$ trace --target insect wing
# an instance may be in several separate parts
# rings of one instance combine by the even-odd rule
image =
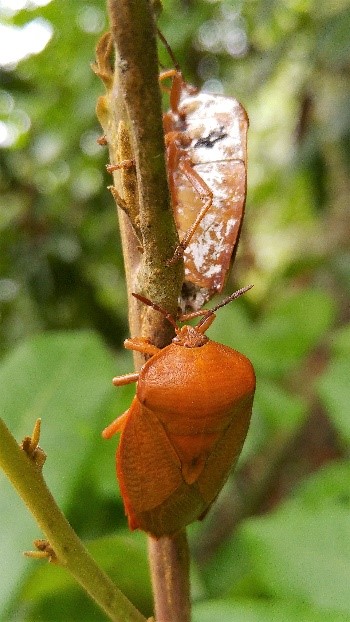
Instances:
[[[136,396],[129,410],[129,416],[124,428],[117,453],[117,474],[128,520],[130,529],[139,528],[158,537],[165,534],[172,534],[196,519],[206,510],[206,504],[197,487],[191,487],[183,481],[180,461],[165,433],[163,427],[154,414],[140,404]]]
[[[225,482],[231,469],[235,466],[242,449],[248,430],[251,416],[253,399],[254,392],[233,411],[231,424],[223,433],[207,460],[205,467],[197,481],[198,489],[208,505],[214,501]]]
[[[172,447],[166,435],[162,426],[153,414],[142,406],[136,396],[129,410],[129,415],[122,434],[117,453],[117,472],[123,498],[126,506],[128,515],[137,514],[145,510],[149,510],[161,504],[180,484],[182,480],[179,460]]]
[[[218,292],[222,290],[229,267],[237,245],[244,212],[246,192],[246,163],[247,157],[246,146],[248,123],[248,118],[243,108],[236,99],[206,94],[200,94],[190,97],[186,97],[180,102],[179,115],[185,122],[184,131],[189,143],[182,148],[191,161],[193,168],[208,186],[213,194],[212,206],[204,217],[185,252],[185,279],[198,291],[197,298],[191,307],[196,309]],[[178,169],[173,172],[174,204],[175,214],[180,240],[194,220],[204,203],[185,175]]]

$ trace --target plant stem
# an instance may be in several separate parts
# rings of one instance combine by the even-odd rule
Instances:
[[[171,258],[178,243],[178,237],[170,201],[165,160],[165,148],[162,122],[161,99],[158,78],[158,65],[155,26],[152,5],[149,0],[109,0],[109,7],[113,38],[116,49],[116,62],[114,79],[113,94],[118,99],[122,96],[123,106],[117,101],[110,101],[112,115],[116,115],[124,107],[129,128],[137,179],[140,226],[143,250],[138,274],[127,278],[128,285],[136,286],[148,298],[164,307],[176,316],[178,298],[183,280],[183,261],[169,267],[166,262]],[[131,317],[131,334],[138,328],[137,334],[147,337],[160,348],[166,345],[173,335],[171,327],[160,315],[137,304],[135,308],[131,303],[131,313],[141,317],[141,322]],[[130,262],[126,258],[126,269]]]
[[[163,537],[157,540],[153,538],[149,538],[149,555],[153,588],[155,599],[155,613],[157,622],[190,622],[190,605],[189,582],[188,578],[189,574],[189,555],[186,532],[185,529],[178,534],[172,537]]]
[[[111,126],[117,127],[121,111],[129,127],[138,188],[139,214],[143,250],[139,267],[135,258],[135,238],[129,230],[125,213],[121,216],[125,263],[130,305],[130,322],[131,334],[146,337],[159,347],[167,345],[173,335],[173,329],[163,317],[151,309],[136,305],[130,295],[137,282],[138,291],[176,316],[178,298],[183,280],[183,261],[169,267],[166,262],[171,258],[178,242],[178,238],[169,196],[165,160],[165,149],[162,123],[161,100],[158,79],[158,67],[155,25],[152,4],[149,0],[108,0],[113,39],[116,47],[116,64],[112,89],[107,85],[107,108],[109,112],[109,120],[104,119],[103,126],[107,134],[110,151],[115,151]],[[173,538],[163,537],[157,540],[150,538],[150,563],[155,601],[156,622],[188,622],[190,618],[188,546],[185,531]],[[136,361],[136,370],[144,362],[140,357]],[[112,152],[113,161],[118,161]]]
[[[0,418],[0,465],[9,479],[47,537],[60,565],[66,568],[106,614],[111,621],[118,622],[145,622],[145,618],[139,612],[113,583],[109,577],[100,569],[83,545],[57,505],[43,478],[41,469],[35,464],[19,446],[2,420]]]

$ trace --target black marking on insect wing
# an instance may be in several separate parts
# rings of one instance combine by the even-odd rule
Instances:
[[[203,147],[212,148],[215,144],[217,142],[227,137],[227,133],[223,131],[224,129],[224,125],[219,128],[211,131],[208,136],[202,137],[194,144],[194,148]]]

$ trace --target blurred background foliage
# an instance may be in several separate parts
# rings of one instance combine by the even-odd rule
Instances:
[[[192,526],[194,621],[350,621],[350,468],[348,463],[350,436],[350,332],[349,323],[350,257],[349,180],[350,154],[350,8],[348,0],[249,0],[243,1],[165,0],[159,25],[174,50],[186,79],[211,92],[233,95],[243,103],[250,117],[248,192],[246,214],[239,251],[227,290],[252,282],[255,290],[221,312],[209,335],[249,355],[257,371],[257,392],[252,425],[236,477],[227,486],[204,523]],[[44,476],[78,533],[88,540],[95,557],[147,616],[152,612],[144,535],[127,533],[114,478],[114,445],[101,442],[99,430],[128,406],[133,388],[110,389],[110,376],[130,370],[132,361],[119,349],[128,332],[123,267],[113,202],[106,186],[111,183],[105,169],[107,150],[95,143],[101,132],[93,110],[103,87],[90,68],[98,38],[108,28],[104,4],[96,1],[0,0],[0,54],[0,268],[1,337],[0,400],[5,420],[19,440],[29,432],[37,415],[43,418],[42,445],[49,454]],[[104,620],[102,615],[59,568],[22,560],[21,553],[40,532],[2,475],[0,480],[1,620]],[[170,66],[164,50],[159,49],[163,64]]]

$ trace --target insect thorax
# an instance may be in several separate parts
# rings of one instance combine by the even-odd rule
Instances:
[[[176,337],[172,340],[174,344],[182,346],[189,348],[195,348],[203,346],[204,344],[208,342],[208,337],[202,333],[198,331],[197,327],[186,325],[178,330]]]

